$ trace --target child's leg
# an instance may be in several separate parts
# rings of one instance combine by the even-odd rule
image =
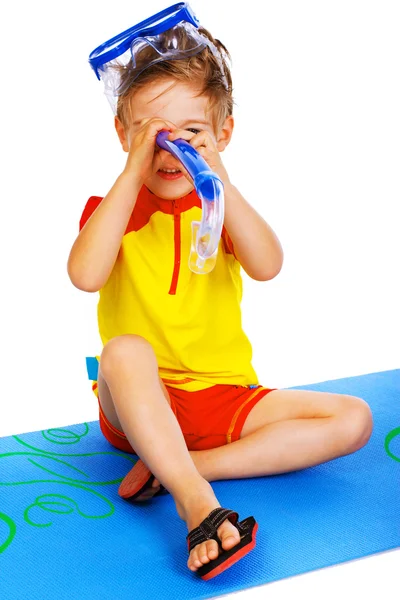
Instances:
[[[234,402],[230,414],[234,415],[234,426],[226,424],[226,429],[233,441],[221,446],[217,443],[210,449],[201,449],[189,451],[198,472],[209,482],[225,479],[248,478],[284,473],[311,467],[357,451],[367,443],[372,433],[373,423],[371,409],[363,399],[349,395],[307,390],[270,390],[253,405],[245,400],[239,408],[242,420],[237,420],[238,412]],[[155,480],[152,488],[145,490],[146,498],[150,497],[159,489]],[[187,424],[181,423],[185,431],[191,431]],[[215,406],[218,407],[218,397],[215,397]]]
[[[212,510],[220,506],[211,486],[198,472],[188,451],[182,432],[174,414],[169,406],[160,384],[156,359],[153,349],[145,339],[134,335],[124,335],[112,339],[103,349],[100,362],[100,369],[110,391],[115,410],[115,416],[105,404],[104,409],[107,418],[113,419],[116,427],[120,425],[133,448],[155,476],[172,495],[179,515],[186,522],[189,531],[197,527]],[[218,556],[218,546],[216,540],[209,540],[193,548],[187,565],[194,570]],[[218,529],[218,534],[226,551],[240,542],[239,530],[226,519]],[[101,389],[98,396],[101,400]]]
[[[98,396],[104,415],[111,424],[120,431],[124,432],[123,427],[119,420],[109,388],[102,374],[100,366],[99,365],[97,382],[98,390]],[[160,489],[160,485],[157,479],[155,478],[152,483],[151,487],[143,491],[135,500],[136,502],[141,501],[146,501],[155,495]],[[171,401],[166,387],[161,378],[159,378],[159,382],[166,400],[171,406]]]
[[[266,476],[300,470],[318,465],[355,452],[364,446],[371,436],[373,425],[371,409],[363,399],[343,394],[291,389],[272,391],[265,396],[252,408],[245,421],[239,439],[229,444],[208,450],[191,452],[192,458],[200,474],[209,481]]]

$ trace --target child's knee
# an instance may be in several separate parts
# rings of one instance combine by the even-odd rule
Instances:
[[[358,450],[365,446],[371,436],[373,429],[373,419],[371,410],[367,402],[360,398],[354,397],[350,397],[349,407],[346,415],[347,435],[350,453]]]
[[[103,349],[100,359],[100,368],[106,380],[109,373],[114,373],[118,370],[124,369],[127,365],[131,369],[136,366],[142,369],[148,367],[156,362],[155,355],[152,347],[146,339],[138,335],[132,334],[125,334],[127,335],[116,336],[106,343]]]

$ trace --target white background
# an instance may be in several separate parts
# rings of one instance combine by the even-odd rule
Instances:
[[[229,0],[192,0],[191,4],[202,24],[226,45],[233,58],[235,132],[231,144],[222,156],[233,182],[279,235],[286,257],[280,275],[270,282],[254,282],[244,275],[243,325],[253,344],[255,367],[264,386],[287,387],[399,368],[399,235],[398,231],[400,102],[399,67],[400,4],[396,1],[302,1],[248,2],[236,5]],[[101,351],[96,318],[97,295],[76,290],[68,279],[66,264],[84,205],[91,195],[105,196],[124,166],[127,156],[121,149],[114,127],[112,111],[88,62],[89,53],[106,40],[170,4],[166,1],[152,0],[145,2],[88,0],[65,3],[36,0],[3,7],[1,45],[2,52],[1,131],[2,213],[1,226],[2,381],[0,435],[9,435],[98,419],[97,403],[86,374],[85,358]],[[310,598],[332,598],[346,590],[368,598],[396,588],[395,577],[400,557],[399,550],[238,593],[235,597],[280,599],[295,594]]]

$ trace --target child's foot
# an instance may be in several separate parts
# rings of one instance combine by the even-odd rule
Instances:
[[[157,479],[154,478],[152,474],[143,462],[143,461],[139,459],[131,470],[127,474],[119,486],[118,493],[122,498],[131,502],[142,502],[150,499],[162,489],[164,490]]]
[[[154,479],[154,480],[151,487],[147,488],[144,492],[137,497],[135,498],[135,502],[145,501],[150,499],[151,498],[159,491],[161,486],[157,479]]]
[[[178,515],[186,522],[189,532],[200,525],[200,524],[210,513],[214,509],[221,506],[215,496],[211,486],[209,486],[209,490],[199,494],[196,494],[186,502],[184,507],[177,504]],[[218,544],[213,538],[194,547],[190,553],[187,564],[190,570],[197,571],[202,565],[206,564],[215,559],[219,556],[220,552]],[[224,550],[229,550],[239,543],[241,538],[238,530],[227,518],[216,531],[220,539]]]

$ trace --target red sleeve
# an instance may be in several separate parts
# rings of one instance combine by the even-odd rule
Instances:
[[[223,225],[222,234],[222,238],[224,246],[226,253],[231,254],[237,259],[234,249],[233,243],[225,227]]]
[[[85,224],[92,214],[96,209],[102,200],[103,198],[101,197],[91,196],[88,200],[86,204],[80,219],[79,226],[79,231],[83,228]]]

